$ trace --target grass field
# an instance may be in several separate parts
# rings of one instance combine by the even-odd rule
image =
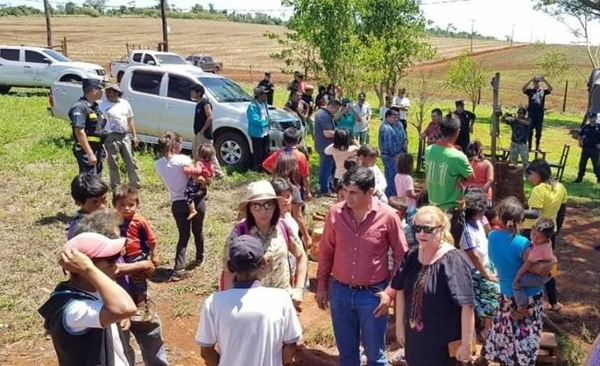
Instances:
[[[280,34],[284,32],[285,27],[203,20],[181,19],[169,19],[170,34],[169,39],[170,51],[180,53],[184,58],[191,53],[212,55],[217,59],[224,62],[224,68],[247,68],[276,70],[283,65],[278,61],[270,58],[269,53],[279,50],[277,43],[262,36],[267,30]],[[145,18],[122,18],[54,17],[52,21],[54,41],[57,45],[64,36],[68,38],[68,55],[75,60],[98,63],[106,66],[110,60],[118,60],[126,54],[126,43],[145,46],[156,49],[158,42],[162,41],[161,19]],[[5,18],[0,20],[0,43],[6,44],[46,45],[45,19],[41,17]],[[431,44],[438,50],[437,59],[455,56],[470,46],[470,41],[465,39],[431,38]],[[481,51],[500,48],[509,46],[508,42],[476,40],[474,44],[474,51]]]

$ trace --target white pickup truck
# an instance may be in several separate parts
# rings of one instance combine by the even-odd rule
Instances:
[[[50,88],[55,81],[62,81],[79,82],[84,78],[106,80],[106,73],[102,66],[83,62],[74,62],[60,53],[53,50],[38,47],[16,46],[0,46],[0,94],[7,94],[12,87],[35,87]]]
[[[205,87],[207,97],[213,107],[213,131],[218,159],[222,164],[236,168],[244,169],[248,167],[252,156],[251,141],[247,133],[247,120],[246,111],[253,98],[238,84],[226,77],[205,72],[193,66],[190,70],[182,70],[176,66],[155,67],[151,66],[135,66],[127,69],[120,83],[124,98],[129,101],[134,112],[137,136],[140,141],[151,144],[156,144],[159,137],[166,131],[173,131],[182,135],[184,140],[183,148],[190,149],[193,138],[193,123],[196,103],[190,100],[190,87],[196,83]],[[55,117],[68,120],[68,111],[76,100],[82,95],[81,86],[57,81],[52,87],[49,97],[50,104],[49,111]],[[290,114],[281,109],[269,108],[270,124],[271,149],[275,150],[282,146],[283,132],[287,127],[295,127],[303,135],[303,128],[298,116]]]
[[[131,66],[140,65],[162,66],[167,65],[179,65],[185,68],[192,65],[179,55],[175,53],[144,50],[132,51],[120,61],[111,61],[109,64],[110,75],[119,82],[120,82],[127,68]]]

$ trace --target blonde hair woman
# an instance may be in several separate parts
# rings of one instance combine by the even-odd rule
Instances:
[[[397,290],[396,305],[396,332],[398,343],[406,348],[406,362],[412,366],[431,365],[456,365],[457,361],[462,362],[471,361],[471,345],[474,329],[474,297],[469,266],[460,251],[455,249],[450,229],[450,223],[447,217],[438,207],[426,206],[419,209],[414,218],[414,232],[419,243],[418,247],[413,248],[406,256],[402,268],[395,276],[392,282],[392,287]],[[456,341],[461,345],[452,357],[449,352],[449,344]]]

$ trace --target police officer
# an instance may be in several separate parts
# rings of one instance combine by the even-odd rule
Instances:
[[[73,132],[74,143],[73,152],[78,163],[80,173],[92,172],[99,175],[102,170],[102,159],[104,155],[102,125],[103,127],[102,117],[98,107],[98,102],[101,98],[103,93],[102,84],[100,80],[90,79],[84,79],[82,82],[83,95],[72,107],[69,112],[69,116]]]

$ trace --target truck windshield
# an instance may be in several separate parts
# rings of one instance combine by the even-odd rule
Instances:
[[[60,62],[71,62],[71,60],[60,53],[50,49],[45,49],[41,52],[54,59]]]
[[[186,65],[187,63],[182,57],[178,55],[166,54],[156,54],[155,56],[159,61],[160,64],[165,65]]]
[[[253,100],[251,96],[243,90],[241,86],[226,78],[219,78],[199,77],[198,79],[206,89],[210,91],[219,102],[249,102]]]

